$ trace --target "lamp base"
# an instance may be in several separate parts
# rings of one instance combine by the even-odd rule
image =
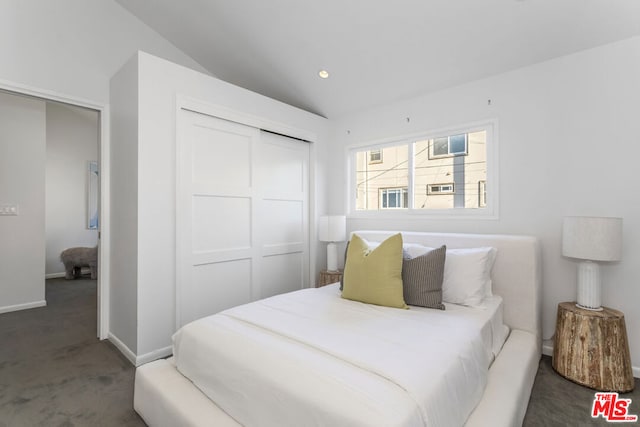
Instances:
[[[601,300],[601,283],[599,265],[598,263],[590,261],[581,261],[578,266],[577,307],[594,311],[602,311]]]
[[[336,243],[330,242],[327,246],[327,270],[332,272],[338,270],[338,256],[337,247]]]
[[[575,306],[581,309],[592,311],[603,311],[603,307],[593,308],[588,307],[580,305],[581,304],[576,303]]]

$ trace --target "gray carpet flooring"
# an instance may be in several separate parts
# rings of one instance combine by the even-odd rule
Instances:
[[[108,341],[101,341],[96,338],[97,313],[96,280],[80,279],[68,281],[64,279],[49,279],[46,285],[47,307],[0,314],[0,427],[47,426],[144,426],[145,424],[132,408],[134,366]]]
[[[10,313],[0,314],[0,427],[47,426],[73,427],[96,426],[145,426],[132,407],[134,368],[110,342],[96,339],[96,282],[85,278],[69,281],[61,279],[47,280],[47,307]],[[575,384],[557,375],[551,368],[551,358],[544,356],[541,361],[524,423],[524,427],[549,426],[597,426],[610,424],[601,418],[592,420],[590,413],[595,391]],[[621,397],[633,399],[629,413],[640,415],[640,380],[636,379],[636,390]],[[640,425],[639,422],[622,425]]]
[[[546,427],[565,426],[572,427],[613,425],[632,426],[639,426],[640,422],[630,423],[609,423],[601,417],[593,419],[591,413],[594,397],[596,391],[576,384],[563,378],[553,370],[550,356],[543,356],[540,363],[523,426],[528,427]],[[640,379],[635,378],[635,389],[630,393],[620,394],[619,398],[632,399],[628,414],[638,415],[640,420]]]

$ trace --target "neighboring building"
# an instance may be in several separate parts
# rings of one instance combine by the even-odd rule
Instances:
[[[412,207],[418,209],[483,208],[486,204],[486,131],[467,133],[416,141],[412,143],[356,152],[356,210],[400,209]],[[409,178],[413,170],[413,204],[410,203]],[[409,164],[411,145],[413,145],[413,165]]]

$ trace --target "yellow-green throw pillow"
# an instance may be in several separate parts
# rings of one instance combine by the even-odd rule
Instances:
[[[402,266],[403,260],[403,245],[401,233],[391,236],[374,249],[370,251],[366,241],[354,234],[349,244],[347,251],[346,263],[343,274],[344,284],[342,294],[343,298],[367,303],[398,308],[408,308],[403,298]]]

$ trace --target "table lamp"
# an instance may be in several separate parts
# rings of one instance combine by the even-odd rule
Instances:
[[[336,242],[341,242],[345,240],[346,232],[346,216],[332,215],[330,216],[321,216],[319,222],[319,240],[325,242],[329,242],[327,246],[327,271],[337,271],[338,255]]]
[[[619,261],[621,257],[622,241],[622,218],[606,217],[584,217],[573,216],[564,218],[563,223],[562,248],[562,255],[581,260],[578,266],[577,306],[589,310],[602,310],[601,303],[601,283],[599,262]]]

